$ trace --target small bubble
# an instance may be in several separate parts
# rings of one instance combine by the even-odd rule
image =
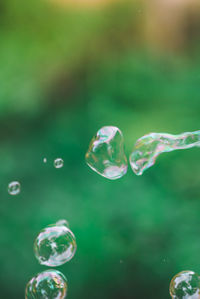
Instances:
[[[47,158],[43,158],[43,163],[47,163]]]
[[[20,193],[20,191],[21,187],[19,182],[18,181],[14,181],[10,183],[9,182],[8,189],[8,193],[11,195],[16,195]]]
[[[58,158],[54,160],[54,167],[57,168],[62,168],[64,164],[64,163],[63,159],[59,158]]]
[[[68,287],[68,285],[66,277],[59,271],[52,270],[48,270],[42,272],[38,274],[29,281],[26,286],[25,295],[25,299],[62,299],[66,298]]]
[[[36,257],[40,264],[53,267],[61,265],[67,262],[72,259],[75,254],[77,246],[75,237],[71,230],[67,227],[67,221],[62,220],[53,225],[50,225],[42,230],[37,237],[34,243],[34,252]]]

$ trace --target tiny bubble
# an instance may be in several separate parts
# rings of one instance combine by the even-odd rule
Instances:
[[[64,164],[64,163],[63,159],[59,158],[58,158],[54,160],[54,167],[57,168],[62,168]]]
[[[20,193],[20,189],[21,187],[19,182],[15,181],[14,181],[10,183],[9,182],[8,189],[8,193],[11,195],[16,195]]]

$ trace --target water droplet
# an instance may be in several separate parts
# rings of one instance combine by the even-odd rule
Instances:
[[[64,164],[64,163],[63,159],[59,158],[58,158],[54,160],[54,167],[57,168],[62,168]]]
[[[41,265],[42,264],[48,266],[52,266],[52,267],[61,265],[67,262],[72,259],[76,251],[77,246],[76,244],[76,240],[74,235],[71,231],[66,225],[67,222],[62,223],[63,221],[52,225],[50,225],[42,230],[37,237],[34,244],[34,251],[35,255]]]
[[[101,128],[93,138],[89,146],[89,148],[86,154],[86,162],[91,169],[95,171],[102,176],[112,180],[120,178],[126,174],[127,170],[127,159],[124,152],[124,141],[122,133],[117,127],[111,126],[107,126]]]
[[[8,189],[8,193],[11,195],[16,195],[20,193],[20,191],[21,187],[19,182],[18,181],[14,181],[10,183],[9,182]]]
[[[65,277],[60,271],[52,270],[48,270],[38,274],[30,280],[27,284],[25,292],[25,298],[28,299],[62,299],[66,298],[68,287],[67,279]]]
[[[200,297],[200,280],[197,274],[192,271],[183,271],[174,276],[170,284],[170,294],[172,298],[173,299],[199,299]]]
[[[47,158],[43,158],[43,163],[47,163]]]
[[[189,132],[178,135],[174,135],[163,133],[152,133],[144,136],[137,140],[133,150],[129,158],[132,169],[136,175],[142,175],[144,171],[154,165],[157,157],[162,153],[169,152],[180,149],[186,149],[191,148],[196,146],[200,147],[200,131],[193,132]]]

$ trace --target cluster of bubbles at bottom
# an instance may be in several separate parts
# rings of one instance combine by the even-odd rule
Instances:
[[[48,226],[42,230],[40,232],[36,238],[34,244],[34,252],[36,257],[40,264],[52,267],[59,266],[71,260],[75,254],[77,246],[75,236],[69,228],[68,222],[65,220],[60,220],[54,224]],[[25,299],[62,299],[66,298],[68,290],[68,283],[66,277],[59,271],[52,269],[39,273],[35,276],[27,283],[25,293]]]

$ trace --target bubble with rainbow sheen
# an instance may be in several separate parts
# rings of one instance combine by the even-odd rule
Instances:
[[[121,131],[117,127],[113,126],[105,126],[98,130],[96,134],[91,141],[87,152],[85,158],[87,165],[93,170],[105,178],[113,180],[118,179],[125,175],[128,167],[127,160],[124,150],[124,139]]]
[[[66,277],[59,271],[50,269],[52,270],[50,270],[44,271],[40,273],[39,273],[35,276],[27,283],[25,291],[25,299],[62,299],[66,298],[68,289],[68,285]]]
[[[56,223],[48,226],[42,230],[40,232],[36,238],[34,244],[34,252],[36,257],[40,264],[48,266],[53,267],[59,266],[71,260],[74,256],[77,248],[76,239],[74,235],[68,226],[68,222],[65,220],[60,220]]]
[[[170,294],[172,299],[200,299],[200,280],[199,275],[192,271],[182,271],[173,277],[170,283],[170,289],[169,287]]]

